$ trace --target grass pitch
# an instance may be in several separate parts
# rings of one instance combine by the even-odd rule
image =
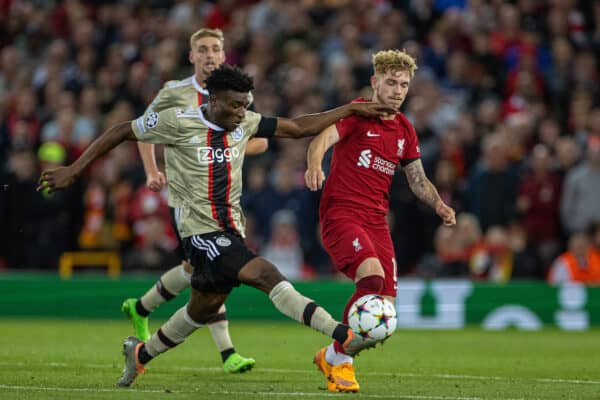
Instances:
[[[185,343],[152,361],[148,366],[148,373],[138,379],[132,388],[122,389],[114,387],[124,362],[120,352],[122,339],[131,333],[131,326],[125,321],[90,321],[12,320],[0,319],[0,399],[144,399],[316,399],[350,397],[354,399],[420,399],[443,400],[510,399],[600,399],[600,331],[594,330],[583,333],[569,333],[552,330],[537,332],[485,332],[475,329],[460,331],[399,331],[384,346],[365,352],[354,361],[361,389],[358,394],[333,394],[326,391],[324,379],[311,362],[314,352],[329,342],[318,333],[292,323],[266,323],[231,322],[231,334],[238,351],[257,360],[255,370],[241,375],[228,375],[221,370],[220,358],[206,329],[199,330]]]

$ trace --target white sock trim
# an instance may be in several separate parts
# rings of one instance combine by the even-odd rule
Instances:
[[[292,284],[290,282],[286,281],[282,281],[275,285],[269,294],[269,298],[272,300],[274,299],[272,298],[281,292],[288,289],[293,288]]]
[[[187,310],[187,303],[184,314],[185,315],[183,315],[186,322],[192,326],[196,328],[200,328],[204,326],[204,324],[199,323],[193,320],[189,314]]]
[[[328,363],[333,365],[333,364],[335,360],[335,354],[336,354],[333,343],[328,346],[327,347],[326,351],[325,358]]]
[[[346,363],[353,364],[353,357],[346,354],[336,352],[332,343],[327,348],[325,358],[328,363],[332,365],[340,365]]]
[[[191,284],[191,273],[188,273],[182,265],[181,272],[181,273],[184,279]]]

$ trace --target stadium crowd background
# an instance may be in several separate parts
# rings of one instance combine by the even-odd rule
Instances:
[[[0,267],[12,270],[55,269],[62,251],[77,249],[118,249],[128,270],[165,270],[180,261],[172,254],[176,244],[169,222],[165,193],[157,194],[145,188],[145,177],[135,143],[124,144],[112,151],[69,190],[51,195],[35,192],[40,169],[71,162],[105,128],[140,115],[166,80],[187,78],[193,71],[188,61],[189,35],[201,27],[223,29],[228,63],[240,65],[255,78],[255,109],[263,114],[292,116],[338,106],[360,96],[370,96],[371,55],[380,49],[405,48],[420,64],[402,111],[416,126],[425,169],[445,200],[459,212],[457,229],[443,228],[434,213],[414,198],[400,170],[396,173],[390,197],[390,220],[400,276],[463,276],[499,282],[522,278],[545,279],[551,264],[563,251],[585,256],[589,246],[600,246],[600,180],[600,2],[567,0],[469,1],[304,0],[140,1],[50,1],[0,0]],[[318,242],[318,196],[303,187],[307,141],[272,140],[266,154],[247,159],[243,204],[248,216],[248,241],[254,249],[276,263],[290,279],[308,279],[334,273],[328,257]]]

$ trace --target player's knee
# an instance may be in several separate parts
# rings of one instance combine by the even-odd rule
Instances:
[[[195,295],[193,291],[187,306],[188,315],[196,322],[202,324],[208,323],[214,319],[216,315],[218,315],[223,304],[223,300],[220,296],[212,297]]]
[[[193,273],[193,266],[188,262],[184,260],[182,262],[183,268],[186,273],[191,274]]]
[[[201,305],[196,304],[192,301],[190,301],[187,306],[187,312],[190,318],[196,323],[201,324],[208,319],[210,315],[207,309]]]
[[[218,312],[218,306],[217,308],[205,306],[198,307],[190,306],[191,302],[187,307],[188,314],[194,322],[201,324],[207,324],[213,321],[219,313]]]
[[[284,276],[279,271],[275,266],[263,258],[257,257],[251,261],[245,266],[243,267],[238,276],[240,281],[256,288],[268,294],[279,282],[286,280]]]
[[[364,260],[359,266],[356,271],[355,282],[357,282],[364,278],[371,276],[379,276],[385,279],[385,272],[381,263],[377,258],[371,257]]]

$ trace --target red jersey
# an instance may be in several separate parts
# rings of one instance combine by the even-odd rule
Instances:
[[[348,215],[348,211],[371,217],[386,217],[389,205],[389,192],[392,180],[398,165],[407,163],[420,157],[417,135],[413,126],[402,113],[398,113],[394,119],[365,118],[353,115],[338,121],[336,126],[340,139],[334,147],[329,177],[327,178],[320,204],[320,219],[340,215]],[[366,101],[362,98],[354,101]]]

